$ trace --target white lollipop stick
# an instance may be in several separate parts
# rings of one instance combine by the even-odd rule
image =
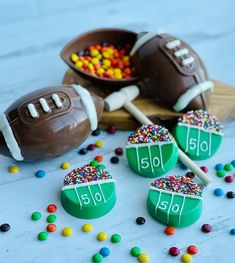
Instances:
[[[108,111],[113,111],[123,107],[135,117],[140,123],[144,125],[149,124],[153,124],[153,123],[150,119],[145,116],[143,112],[140,111],[131,101],[135,99],[139,94],[139,89],[137,86],[133,85],[121,89],[117,92],[115,92],[109,95],[109,96],[105,98],[104,103],[105,109]],[[193,172],[197,175],[197,176],[205,185],[209,185],[211,182],[210,178],[182,151],[179,147],[178,152],[180,161],[186,166]]]

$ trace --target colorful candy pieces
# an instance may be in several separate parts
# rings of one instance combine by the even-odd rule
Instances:
[[[64,179],[64,187],[62,188],[61,197],[62,204],[66,211],[75,217],[87,219],[96,218],[104,215],[110,211],[113,207],[116,201],[115,186],[115,182],[112,178],[111,174],[102,168],[100,164],[96,161],[92,161],[100,165],[96,167],[90,165],[86,165],[82,167],[75,169],[66,175]]]
[[[172,136],[167,129],[164,128],[164,127],[152,124],[153,125],[144,125],[136,130],[136,132],[132,133],[129,137],[126,146],[126,152],[129,165],[132,170],[138,174],[147,177],[157,177],[169,171],[176,165],[178,157],[178,148]]]
[[[98,44],[89,46],[83,51],[78,52],[71,55],[71,60],[75,65],[75,67],[85,72],[97,77],[113,79],[124,79],[129,78],[133,76],[133,68],[130,61],[129,53],[133,45],[127,44],[120,46],[109,45],[106,43]]]
[[[200,217],[202,210],[202,185],[197,184],[193,182],[190,178],[182,176],[170,176],[168,177],[163,177],[154,181],[151,185],[149,191],[147,202],[147,207],[149,212],[154,218],[167,225],[175,227],[183,227],[188,226],[192,224]]]
[[[174,130],[173,134],[179,146],[191,159],[196,160],[201,160],[206,159],[210,157],[215,154],[221,144],[223,135],[221,132],[222,126],[216,117],[202,110],[196,111],[190,111],[186,113],[178,119],[178,122]]]

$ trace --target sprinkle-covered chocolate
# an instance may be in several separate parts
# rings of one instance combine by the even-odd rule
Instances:
[[[199,184],[194,183],[189,177],[181,176],[167,176],[158,179],[151,183],[151,186],[155,187],[158,189],[160,189],[173,192],[190,195],[198,196],[202,196],[202,192],[203,186]]]
[[[85,165],[85,166],[75,169],[66,175],[64,179],[64,186],[67,185],[71,185],[83,183],[100,180],[108,179],[112,179],[112,177],[110,173],[98,167],[94,167],[90,165]]]
[[[174,139],[173,137],[166,128],[153,124],[149,124],[151,125],[144,125],[137,129],[136,132],[130,134],[129,138],[128,139],[127,144],[137,144],[146,143],[163,142],[167,142],[174,141]]]
[[[178,122],[184,124],[188,125],[195,126],[206,129],[207,130],[213,131],[220,132],[222,128],[222,125],[220,121],[213,115],[202,110],[199,110],[195,111],[189,111],[183,115],[183,116],[178,119]]]

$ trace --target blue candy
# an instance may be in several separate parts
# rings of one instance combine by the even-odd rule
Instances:
[[[104,257],[106,257],[110,255],[110,249],[106,247],[104,247],[100,249],[100,254]]]
[[[234,228],[230,230],[230,234],[233,235],[235,235],[235,228]]]
[[[223,170],[224,169],[224,165],[220,163],[219,163],[215,165],[215,170],[220,171],[218,170]]]
[[[46,174],[47,173],[43,170],[38,170],[35,174],[35,175],[37,178],[41,178],[45,176]]]
[[[234,160],[230,162],[232,163],[231,164],[235,167],[235,160]]]
[[[223,189],[220,188],[216,188],[214,191],[214,195],[217,196],[223,196],[224,194],[224,193]]]

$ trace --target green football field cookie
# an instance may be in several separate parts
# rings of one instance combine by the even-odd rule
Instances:
[[[164,174],[170,170],[176,165],[178,158],[178,148],[171,134],[163,127],[157,125],[151,124],[153,125],[144,125],[138,129],[135,133],[133,133],[129,136],[128,141],[125,148],[128,161],[130,168],[136,173],[142,176],[151,178],[160,176]]]
[[[197,221],[200,216],[202,212],[202,199],[201,194],[202,190],[202,186],[195,183],[193,183],[191,179],[183,176],[171,176],[167,177],[163,177],[154,181],[151,185],[149,191],[147,201],[147,208],[150,215],[159,221],[167,225],[177,227],[185,227],[190,225]]]
[[[222,127],[221,123],[218,121],[216,117],[202,110],[192,111],[188,112],[181,117],[178,121],[177,125],[174,129],[173,134],[179,146],[191,159],[196,160],[203,160],[208,158],[212,156],[216,153],[220,146],[222,141],[223,135],[220,131]]]
[[[109,212],[114,206],[116,201],[115,184],[115,180],[113,180],[111,175],[107,171],[88,165],[79,168],[74,170],[67,175],[64,180],[64,186],[61,192],[61,201],[64,208],[68,213],[76,217],[84,219],[88,219],[97,218],[103,216]]]

